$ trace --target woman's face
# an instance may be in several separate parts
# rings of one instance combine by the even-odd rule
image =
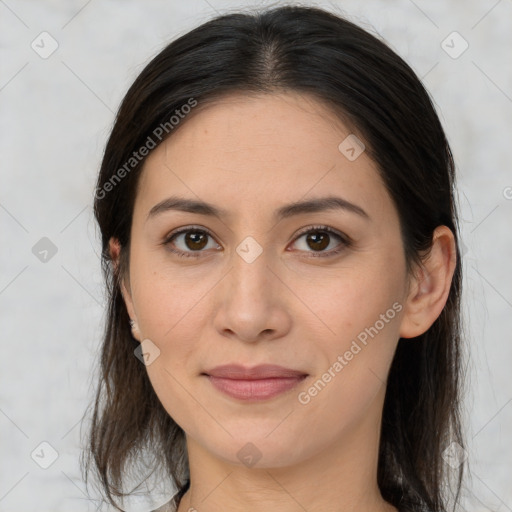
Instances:
[[[378,432],[387,375],[400,333],[408,286],[398,215],[373,162],[336,118],[313,98],[290,93],[249,97],[235,94],[192,114],[176,132],[148,156],[139,182],[132,223],[129,277],[124,293],[130,315],[137,320],[141,342],[149,354],[147,372],[161,403],[191,441],[216,458],[239,465],[258,458],[258,467],[283,467],[300,462],[336,446],[367,424],[366,432]],[[307,375],[303,380],[268,380],[266,385],[237,382],[236,387],[264,392],[280,381],[294,386],[273,396],[252,394],[245,400],[219,390],[205,373],[219,365],[236,364],[248,367],[272,363]],[[170,197],[208,203],[223,213],[218,216],[161,208],[151,216],[149,211]],[[281,218],[277,212],[288,205],[327,197],[338,198],[353,206],[288,210]],[[165,244],[174,230],[189,229]],[[173,250],[186,254],[180,258]]]

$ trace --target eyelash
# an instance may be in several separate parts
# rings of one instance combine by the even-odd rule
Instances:
[[[352,245],[352,240],[348,237],[343,235],[327,226],[321,225],[315,225],[300,231],[297,235],[296,239],[297,239],[306,234],[321,232],[325,232],[338,238],[342,242],[337,248],[326,252],[317,253],[313,252],[309,257],[320,257],[324,258],[337,256],[339,254],[345,249]],[[184,233],[193,232],[206,234],[213,238],[214,238],[211,232],[206,229],[193,226],[188,226],[177,231],[170,233],[165,239],[162,245],[168,246],[168,250],[180,257],[187,258],[195,258],[199,257],[203,251],[197,251],[187,252],[175,249],[170,246],[173,239],[177,236]]]

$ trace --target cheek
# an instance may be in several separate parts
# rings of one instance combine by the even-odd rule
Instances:
[[[340,407],[358,410],[370,402],[386,380],[388,372],[398,340],[401,314],[403,308],[401,292],[404,278],[401,259],[382,255],[353,265],[333,271],[331,275],[317,282],[318,287],[305,282],[298,291],[308,298],[308,305],[321,320],[315,328],[324,335],[317,337],[322,342],[317,345],[317,352],[322,354],[322,364],[317,375],[318,385],[305,397],[306,401],[320,391],[323,396],[316,403],[329,403],[327,415],[340,415]]]
[[[153,281],[145,279],[145,290],[138,295],[141,318],[140,327],[144,338],[148,338],[160,349],[160,356],[159,363],[173,375],[182,375],[196,371],[197,359],[197,354],[208,317],[208,313],[204,307],[208,304],[204,297],[208,289],[204,283],[200,286],[185,286],[173,279],[155,273]]]
[[[310,381],[299,398],[308,415],[312,430],[322,431],[326,429],[325,425],[337,425],[339,429],[349,428],[361,421],[378,394],[384,392],[387,376],[399,337],[399,321],[402,304],[396,300],[393,286],[376,289],[374,285],[364,286],[365,281],[358,281],[360,287],[354,288],[340,285],[340,292],[331,294],[332,300],[325,306],[323,318],[336,334],[322,337],[322,345],[318,347],[318,352],[323,352],[321,359],[322,364],[318,372]]]
[[[139,295],[143,317],[142,327],[144,337],[153,341],[159,350],[159,356],[147,368],[148,375],[154,390],[163,406],[176,423],[186,431],[190,429],[197,414],[198,402],[192,398],[201,399],[197,389],[199,369],[198,362],[202,353],[200,345],[207,314],[204,309],[205,303],[200,302],[206,291],[201,287],[187,286],[161,273],[155,272],[145,282],[147,289]]]
[[[345,265],[331,269],[306,273],[301,278],[295,278],[293,289],[295,293],[309,309],[310,313],[304,313],[311,317],[318,329],[325,333],[324,339],[330,339],[341,346],[378,322],[379,331],[382,327],[380,320],[383,314],[386,327],[394,322],[388,322],[397,316],[399,305],[393,309],[393,303],[401,301],[404,278],[399,259],[392,261],[388,257],[369,258],[354,259]]]
[[[181,269],[178,264],[169,262],[164,250],[158,249],[154,251],[134,251],[131,272],[134,305],[143,335],[160,343],[166,344],[168,339],[172,339],[185,325],[189,328],[194,325],[190,319],[200,306],[208,289],[212,284],[210,279],[206,279],[191,267]]]
[[[163,387],[179,387],[179,382],[183,382],[186,375],[198,372],[198,352],[204,330],[211,314],[207,311],[209,302],[208,293],[217,280],[213,274],[207,279],[191,268],[181,269],[175,264],[171,267],[161,254],[142,252],[133,259],[133,299],[142,336],[151,340],[161,352],[157,361],[148,367],[148,373],[155,381],[157,393],[160,379]],[[172,376],[176,376],[179,381],[174,381]]]

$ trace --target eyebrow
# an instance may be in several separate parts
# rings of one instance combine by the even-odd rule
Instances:
[[[276,210],[273,216],[275,221],[306,213],[314,213],[332,210],[342,210],[359,215],[369,221],[370,219],[369,215],[360,207],[340,197],[332,196],[328,196],[302,201],[294,202],[283,206]],[[172,210],[181,211],[220,218],[230,218],[232,215],[228,210],[202,201],[184,198],[176,196],[171,196],[158,203],[152,207],[147,216],[146,221],[164,212]]]

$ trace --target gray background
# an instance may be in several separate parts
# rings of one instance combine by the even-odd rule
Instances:
[[[101,504],[88,496],[79,471],[80,420],[92,396],[93,364],[99,346],[104,316],[104,294],[99,262],[100,241],[91,210],[95,177],[115,112],[124,92],[151,56],[157,53],[168,41],[215,15],[250,4],[220,0],[166,1],[77,0],[69,1],[0,0],[0,38],[1,172],[0,205],[1,243],[0,305],[3,341],[0,362],[0,511],[86,511],[100,509]],[[338,0],[313,4],[345,12],[350,19],[383,36],[424,80],[436,103],[457,161],[465,270],[464,312],[468,333],[466,342],[469,353],[467,396],[465,402],[470,473],[465,482],[465,511],[512,511],[512,413],[511,338],[512,298],[511,245],[512,191],[510,130],[512,117],[512,0],[449,1],[403,0],[368,0],[364,2]],[[56,254],[33,254],[44,249],[46,236],[57,249]],[[46,470],[36,463],[51,462],[52,449],[39,443],[48,442],[59,456]],[[129,510],[149,510],[143,501]],[[59,44],[54,53],[45,56],[53,44]]]

